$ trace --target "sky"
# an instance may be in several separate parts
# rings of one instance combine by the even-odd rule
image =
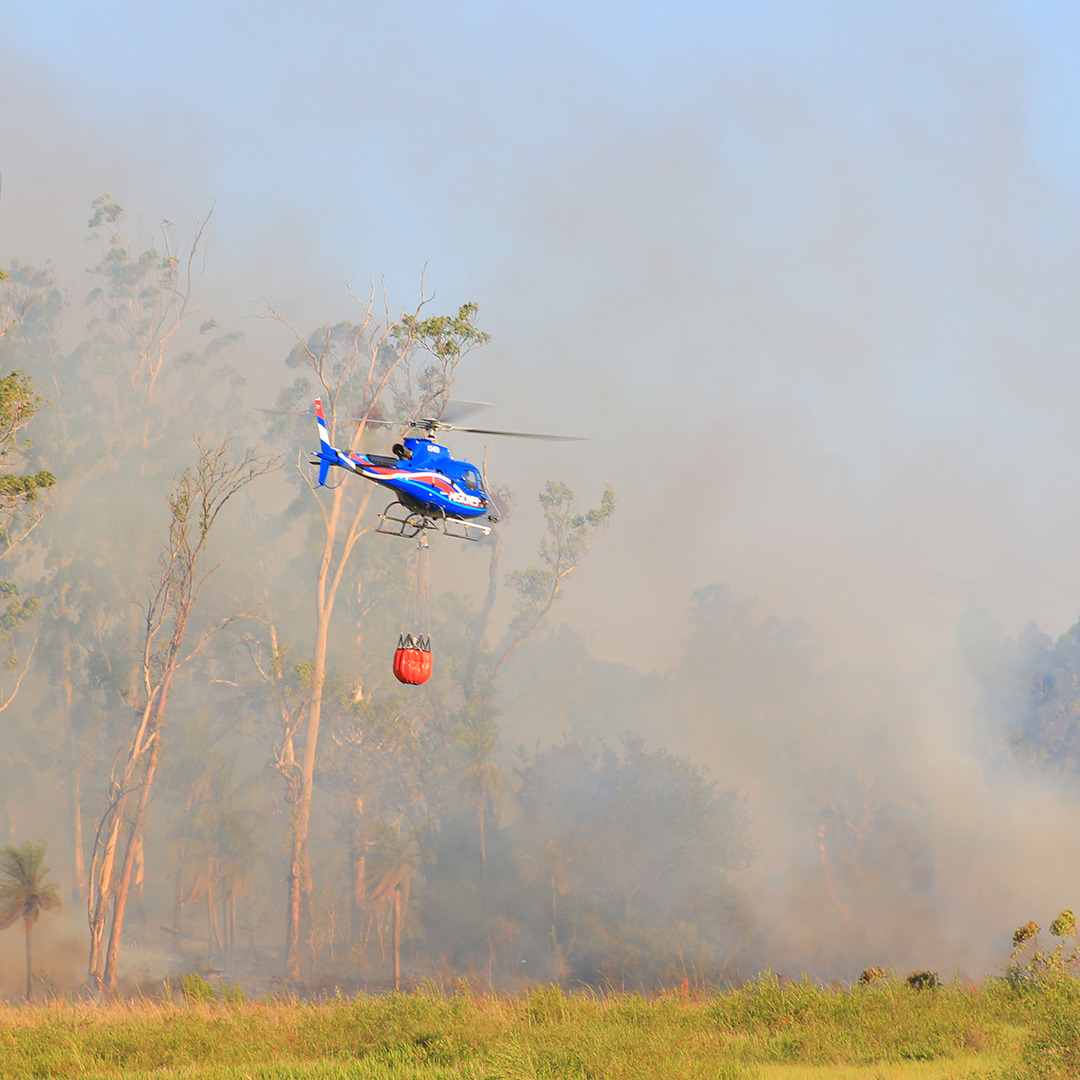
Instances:
[[[0,172],[0,263],[53,261],[72,303],[82,299],[90,200],[109,190],[149,239],[162,218],[185,229],[212,210],[203,301],[206,313],[246,331],[253,406],[271,405],[289,342],[259,315],[263,299],[304,330],[351,314],[350,294],[376,282],[399,308],[415,305],[422,277],[438,311],[474,299],[493,341],[461,373],[459,396],[497,402],[485,424],[588,436],[588,443],[496,445],[488,469],[517,490],[520,510],[506,536],[512,559],[529,561],[538,531],[533,495],[547,478],[566,479],[589,505],[609,480],[620,498],[613,529],[570,587],[561,610],[600,655],[664,669],[683,645],[691,591],[722,582],[764,614],[806,619],[834,659],[916,668],[950,645],[959,617],[978,604],[1015,634],[1031,619],[1056,636],[1080,616],[1078,456],[1080,229],[1080,12],[1059,2],[713,3],[267,3],[0,3]],[[484,441],[460,435],[455,452],[482,457]]]

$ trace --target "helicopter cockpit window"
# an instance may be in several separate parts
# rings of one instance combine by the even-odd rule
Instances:
[[[472,470],[466,470],[463,476],[463,481],[466,488],[470,491],[477,491],[479,487],[479,479],[477,473]]]

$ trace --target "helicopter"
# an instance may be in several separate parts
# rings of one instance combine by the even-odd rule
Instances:
[[[331,445],[320,398],[314,401],[321,447],[310,463],[318,466],[318,486],[326,486],[330,467],[339,467],[390,489],[396,497],[381,514],[377,532],[413,539],[427,530],[436,530],[454,538],[477,541],[488,535],[500,517],[484,485],[480,469],[468,461],[453,458],[447,448],[435,440],[440,431],[456,430],[483,434],[558,441],[576,441],[576,437],[461,427],[431,416],[408,422],[407,428],[422,434],[406,436],[392,447],[393,456],[341,451]],[[387,424],[391,421],[367,419],[366,423]]]

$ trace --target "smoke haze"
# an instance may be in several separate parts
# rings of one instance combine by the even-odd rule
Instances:
[[[558,4],[265,5],[189,2],[172,8],[5,5],[0,114],[0,264],[53,262],[70,311],[81,310],[93,257],[83,240],[91,199],[110,190],[147,245],[164,218],[184,229],[212,209],[199,314],[246,335],[236,354],[243,408],[270,407],[289,378],[281,361],[294,343],[258,302],[262,298],[302,331],[356,315],[346,290],[386,289],[392,307],[414,307],[422,277],[440,312],[474,299],[493,342],[463,364],[455,396],[496,402],[491,427],[588,435],[585,444],[495,444],[487,471],[517,493],[502,557],[506,569],[533,561],[542,523],[534,494],[548,478],[563,478],[590,507],[607,481],[619,495],[613,529],[572,579],[549,624],[567,626],[595,665],[547,713],[537,706],[547,676],[509,665],[503,744],[618,739],[631,729],[706,768],[721,788],[745,794],[756,860],[735,878],[762,913],[739,962],[848,978],[863,963],[896,963],[981,974],[999,964],[1013,927],[1075,902],[1079,805],[1065,787],[1019,768],[984,712],[983,687],[955,652],[960,619],[978,606],[1014,638],[1030,620],[1057,639],[1080,613],[1077,396],[1080,392],[1080,149],[1075,132],[1077,16],[1065,4],[930,4],[910,1],[865,8],[852,4]],[[433,554],[434,582],[483,598],[482,557],[444,546]],[[477,461],[485,440],[462,434],[453,450]],[[64,323],[73,347],[81,319]]]

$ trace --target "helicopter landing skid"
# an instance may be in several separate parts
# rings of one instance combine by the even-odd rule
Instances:
[[[491,532],[490,527],[442,514],[437,516],[424,514],[409,508],[396,501],[389,504],[380,515],[380,523],[376,530],[379,533],[411,539],[416,537],[426,530],[438,530],[447,536],[476,542]],[[474,531],[480,535],[472,535],[471,531]]]

